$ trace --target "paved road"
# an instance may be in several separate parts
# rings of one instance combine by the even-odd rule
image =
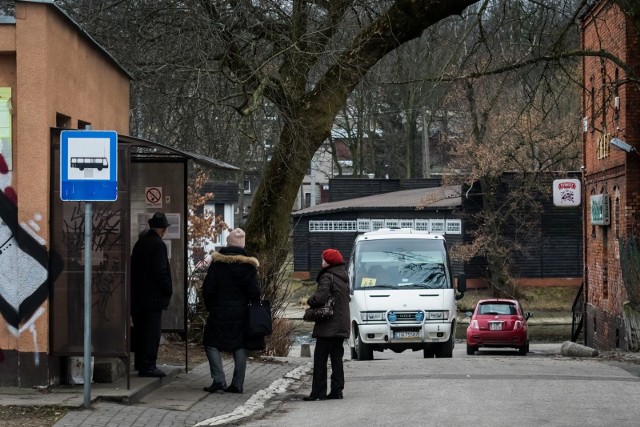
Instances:
[[[421,352],[405,352],[400,354],[375,352],[373,362],[349,361],[345,363],[346,386],[344,400],[305,402],[300,399],[310,391],[309,379],[297,390],[274,399],[264,412],[235,425],[252,426],[351,426],[363,424],[378,426],[404,425],[437,426],[581,426],[640,426],[640,405],[636,402],[640,391],[640,366],[597,359],[572,359],[559,356],[560,344],[532,344],[530,354],[524,358],[514,351],[496,350],[481,351],[473,356],[466,356],[464,345],[457,344],[452,359],[423,359]]]

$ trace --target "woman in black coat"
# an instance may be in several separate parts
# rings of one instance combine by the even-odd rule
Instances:
[[[244,248],[245,242],[245,232],[238,228],[232,230],[227,238],[227,245],[214,254],[203,284],[203,297],[206,308],[209,313],[205,328],[203,341],[213,381],[212,385],[203,389],[211,393],[220,390],[233,393],[242,393],[247,361],[247,336],[248,302],[260,299],[260,290],[257,273],[258,259],[248,256]],[[234,370],[231,385],[227,387],[220,352],[232,352],[234,359]]]
[[[316,292],[306,301],[311,308],[318,308],[323,306],[331,294],[335,300],[333,314],[330,318],[316,321],[314,327],[312,335],[316,340],[314,352],[314,362],[312,388],[310,395],[302,399],[306,401],[343,398],[344,380],[343,360],[344,352],[344,340],[349,337],[350,330],[349,309],[350,295],[347,275],[341,253],[335,249],[327,249],[322,254],[322,268],[317,277],[318,286]],[[329,357],[331,361],[332,375],[331,373],[330,393],[327,395],[327,364]]]

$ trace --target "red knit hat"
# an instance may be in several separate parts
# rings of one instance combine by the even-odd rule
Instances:
[[[331,265],[335,265],[340,264],[344,262],[343,257],[339,251],[335,249],[327,249],[322,253],[322,257],[324,261]]]

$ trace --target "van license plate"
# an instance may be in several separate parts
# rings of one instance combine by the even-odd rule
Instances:
[[[394,332],[394,338],[400,339],[413,338],[418,338],[419,336],[419,332],[415,331],[402,331],[400,332]]]
[[[490,330],[502,330],[502,322],[490,322],[489,327],[490,325]]]

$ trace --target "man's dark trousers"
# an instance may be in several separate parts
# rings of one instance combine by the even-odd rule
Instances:
[[[133,336],[133,350],[135,354],[134,364],[136,369],[140,372],[146,372],[152,370],[157,367],[156,365],[157,357],[161,335],[162,319],[162,309],[139,309],[132,312],[132,317],[134,329]]]

